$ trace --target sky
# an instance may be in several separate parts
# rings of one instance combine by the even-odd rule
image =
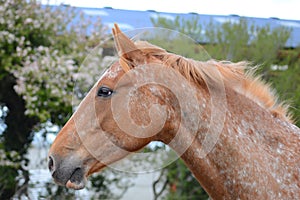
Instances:
[[[116,9],[137,10],[154,10],[160,12],[183,13],[195,12],[199,14],[224,15],[236,14],[242,16],[267,18],[274,17],[282,19],[300,20],[300,0],[179,0],[181,1],[173,0],[40,0],[43,4],[58,5],[61,3],[79,7],[87,7],[96,8],[111,7]]]

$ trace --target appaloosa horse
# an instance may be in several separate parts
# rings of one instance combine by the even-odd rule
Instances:
[[[81,189],[85,187],[87,177],[92,174],[142,148],[152,141],[160,141],[168,145],[177,152],[212,199],[300,199],[300,129],[291,123],[286,107],[278,103],[270,88],[251,73],[244,72],[246,62],[235,63],[211,61],[201,62],[170,53],[161,48],[142,41],[133,42],[122,33],[116,24],[113,30],[116,47],[120,56],[119,61],[115,63],[107,70],[81,103],[77,110],[58,134],[49,152],[49,168],[56,183],[75,189]]]

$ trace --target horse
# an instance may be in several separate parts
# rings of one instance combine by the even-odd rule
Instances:
[[[254,74],[252,70],[246,70],[250,65],[245,62],[232,63],[227,61],[210,60],[206,61],[198,61],[168,52],[164,49],[144,41],[132,41],[115,25],[112,30],[116,48],[119,56],[118,61],[112,64],[95,84],[83,100],[71,117],[58,134],[49,151],[48,166],[54,180],[58,184],[74,189],[81,189],[85,187],[88,176],[99,171],[129,155],[142,149],[152,141],[160,141],[167,145],[177,153],[212,199],[300,199],[300,129],[294,125],[286,105],[279,102],[271,87]]]

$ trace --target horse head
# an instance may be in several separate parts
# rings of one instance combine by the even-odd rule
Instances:
[[[174,130],[178,129],[178,122],[180,114],[178,102],[172,93],[162,84],[155,84],[150,81],[146,83],[143,75],[151,73],[154,78],[161,69],[154,66],[163,64],[161,58],[150,53],[152,47],[159,51],[166,51],[157,47],[147,44],[145,48],[139,47],[121,32],[116,24],[113,33],[116,47],[120,56],[119,61],[113,64],[102,76],[89,92],[80,104],[76,111],[58,134],[50,149],[48,166],[56,183],[67,186],[68,188],[81,189],[85,186],[86,180],[89,175],[99,171],[106,166],[119,160],[131,153],[141,149],[152,141],[163,141],[166,143],[172,139]],[[145,65],[151,65],[151,70],[147,72]],[[169,134],[161,134],[167,132]]]

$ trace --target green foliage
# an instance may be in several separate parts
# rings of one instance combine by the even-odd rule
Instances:
[[[0,181],[0,198],[3,199],[8,199],[15,194],[15,186],[17,181],[14,178],[18,176],[18,172],[16,167],[12,166],[7,166],[0,165],[0,172],[1,176]]]
[[[202,37],[201,39],[203,29],[199,23],[200,18],[197,15],[193,16],[191,20],[187,20],[178,16],[173,20],[162,17],[158,15],[158,18],[152,18],[150,19],[152,23],[155,27],[163,27],[171,30],[175,30],[187,35],[193,39],[197,41],[199,41],[203,39]]]
[[[103,32],[104,28],[101,23],[100,19],[94,24],[89,24],[88,20],[82,15],[76,14],[74,10],[70,7],[61,7],[55,8],[46,6],[42,6],[34,1],[15,0],[13,1],[7,1],[2,3],[1,15],[3,19],[0,24],[0,45],[1,49],[0,54],[0,70],[2,77],[6,74],[13,74],[17,79],[17,84],[14,88],[18,94],[23,96],[26,104],[26,115],[37,117],[41,122],[45,122],[50,119],[54,123],[60,125],[64,124],[72,111],[71,104],[74,82],[74,74],[78,69],[80,64],[88,53],[89,49],[97,45],[104,36]],[[93,29],[89,37],[87,37],[87,28]],[[76,24],[70,24],[75,17],[79,18]]]
[[[170,191],[166,199],[171,200],[204,200],[208,199],[208,196],[204,190],[200,187],[198,182],[197,181],[186,167],[182,160],[178,160],[169,166],[168,167],[169,172],[167,176],[167,177],[170,183]]]
[[[43,199],[58,200],[63,199],[67,200],[71,200],[76,198],[76,194],[75,191],[71,191],[69,190],[65,187],[61,186],[57,186],[52,183],[48,182],[50,183],[46,183],[46,194],[39,194],[39,198]]]
[[[162,27],[170,30],[161,30],[157,36],[148,40],[153,44],[155,44],[173,53],[187,57],[192,58],[203,61],[209,60],[211,58],[208,54],[199,43],[199,41],[203,40],[204,35],[203,34],[203,29],[199,23],[200,18],[196,15],[192,17],[192,20],[187,20],[178,16],[173,20],[162,17],[154,18],[150,18],[153,25],[157,27]],[[175,36],[174,31],[179,31]]]
[[[300,127],[300,70],[300,48],[292,50],[283,50],[279,53],[279,57],[278,66],[285,66],[288,68],[278,69],[274,70],[270,72],[269,80],[277,90],[279,94],[280,99],[287,102],[290,106],[290,111],[297,126]]]
[[[10,199],[14,194],[17,199],[26,194],[30,178],[27,166],[28,160],[25,156],[34,136],[34,132],[40,131],[47,123],[61,126],[65,123],[72,113],[73,92],[75,80],[80,80],[82,85],[87,87],[89,79],[91,73],[99,75],[102,64],[102,52],[98,52],[101,56],[91,62],[85,62],[86,66],[85,74],[79,73],[79,67],[92,48],[99,44],[106,37],[104,33],[105,29],[99,18],[93,25],[82,13],[76,13],[72,7],[53,7],[42,5],[34,0],[12,0],[6,1],[0,0],[0,110],[8,110],[1,118],[1,124],[5,122],[6,128],[0,135],[0,199]],[[75,193],[63,188],[49,184],[47,199],[56,198],[73,199]],[[87,91],[77,90],[76,96]],[[104,192],[107,188],[102,187],[98,189]],[[113,182],[119,181],[116,178]]]
[[[271,30],[270,26],[265,26],[267,27],[258,27],[254,28],[253,26],[252,34],[256,34],[256,37],[254,37],[250,44],[250,50],[251,48],[250,54],[248,58],[254,60],[257,64],[262,63],[266,65],[270,65],[276,63],[277,57],[278,52],[282,49],[289,38],[290,36],[291,29],[283,27],[279,27],[272,29]]]
[[[149,40],[151,43],[159,46],[173,53],[184,56],[188,58],[193,58],[202,61],[206,61],[210,59],[210,57],[200,44],[195,43],[195,41],[183,35],[178,35],[178,37],[173,39],[167,39],[168,35],[164,36],[166,37],[161,37],[163,36],[161,35]]]
[[[133,184],[129,181],[123,181],[124,177],[128,177],[128,174],[123,173],[114,171],[113,170],[109,170],[108,169],[109,173],[115,174],[113,178],[109,178],[105,177],[103,173],[93,175],[90,180],[91,181],[91,185],[90,190],[93,191],[93,195],[91,199],[96,199],[94,200],[101,199],[112,199],[112,198],[116,199],[120,199],[127,190]],[[110,189],[112,186],[119,189],[119,194],[116,193],[118,192],[113,193]]]
[[[225,22],[221,25],[216,25],[212,23],[209,24],[206,31],[206,35],[208,39],[208,45],[205,46],[206,49],[213,58],[219,60],[229,60],[235,62],[243,60],[248,60],[256,64],[263,64],[263,67],[269,67],[275,61],[277,56],[277,52],[282,48],[290,36],[290,29],[283,27],[279,27],[271,29],[269,25],[262,27],[251,25],[245,19],[241,18],[238,23]]]
[[[247,55],[248,48],[247,47],[250,39],[250,35],[248,31],[248,25],[247,21],[241,18],[239,23],[226,22],[220,25],[219,26],[211,22],[207,27],[206,32],[206,37],[208,41],[208,46],[207,44],[206,49],[213,58],[218,60],[223,59],[234,61],[241,60],[241,56]]]

